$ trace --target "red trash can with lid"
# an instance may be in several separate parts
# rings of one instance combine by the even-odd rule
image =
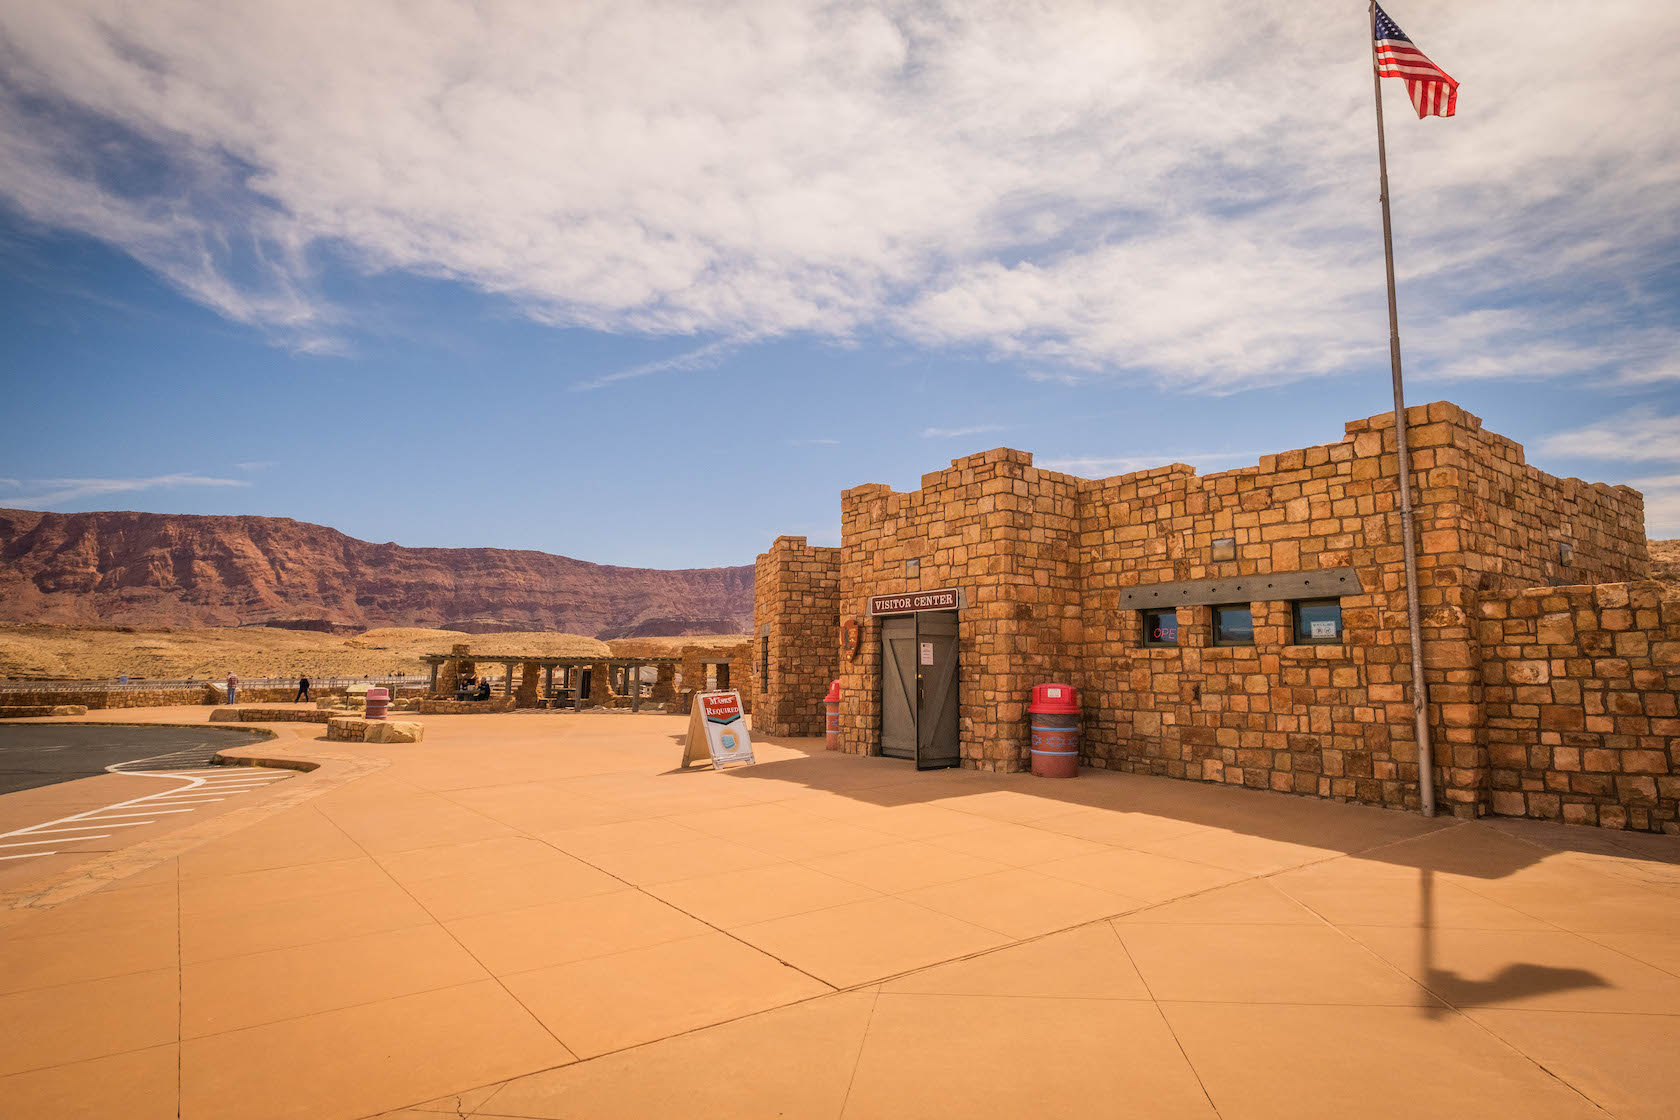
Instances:
[[[830,690],[824,699],[826,710],[826,748],[831,750],[840,749],[839,728],[840,680],[832,681]]]
[[[370,687],[367,691],[365,698],[365,716],[369,719],[386,719],[389,701],[389,692],[387,688],[381,687]]]
[[[1034,686],[1029,711],[1031,734],[1031,771],[1036,776],[1055,778],[1071,778],[1077,775],[1079,746],[1080,708],[1077,691],[1071,686],[1060,683],[1047,683]]]

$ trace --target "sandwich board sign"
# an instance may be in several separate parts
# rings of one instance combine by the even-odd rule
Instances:
[[[750,764],[755,763],[749,734],[744,720],[740,695],[735,690],[726,692],[699,693],[695,697],[686,739],[682,765],[686,768],[690,763],[710,759],[714,769],[722,769],[725,764],[739,762]]]

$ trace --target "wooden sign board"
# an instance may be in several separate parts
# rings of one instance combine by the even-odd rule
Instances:
[[[890,595],[871,596],[868,601],[868,615],[875,616],[959,609],[966,607],[966,595],[961,588],[949,588],[937,590]]]
[[[749,733],[744,718],[740,694],[735,691],[696,694],[686,735],[682,767],[709,759],[715,769],[722,769],[725,764],[737,762],[751,764],[755,762]]]

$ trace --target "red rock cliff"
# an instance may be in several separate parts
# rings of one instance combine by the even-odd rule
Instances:
[[[127,512],[51,513],[0,509],[0,620],[63,623],[123,623],[137,625],[214,626],[306,619],[361,626],[422,626],[469,630],[556,630],[605,637],[747,632],[753,611],[753,566],[668,571],[604,566],[546,553],[485,548],[414,548],[356,540],[328,527],[271,517],[170,515]]]

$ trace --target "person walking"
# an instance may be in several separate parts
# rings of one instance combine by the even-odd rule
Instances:
[[[236,697],[238,682],[237,675],[231,672],[227,675],[226,687],[227,703],[231,705],[236,703]]]
[[[310,702],[310,682],[308,676],[301,676],[298,682],[298,691],[294,703]]]

